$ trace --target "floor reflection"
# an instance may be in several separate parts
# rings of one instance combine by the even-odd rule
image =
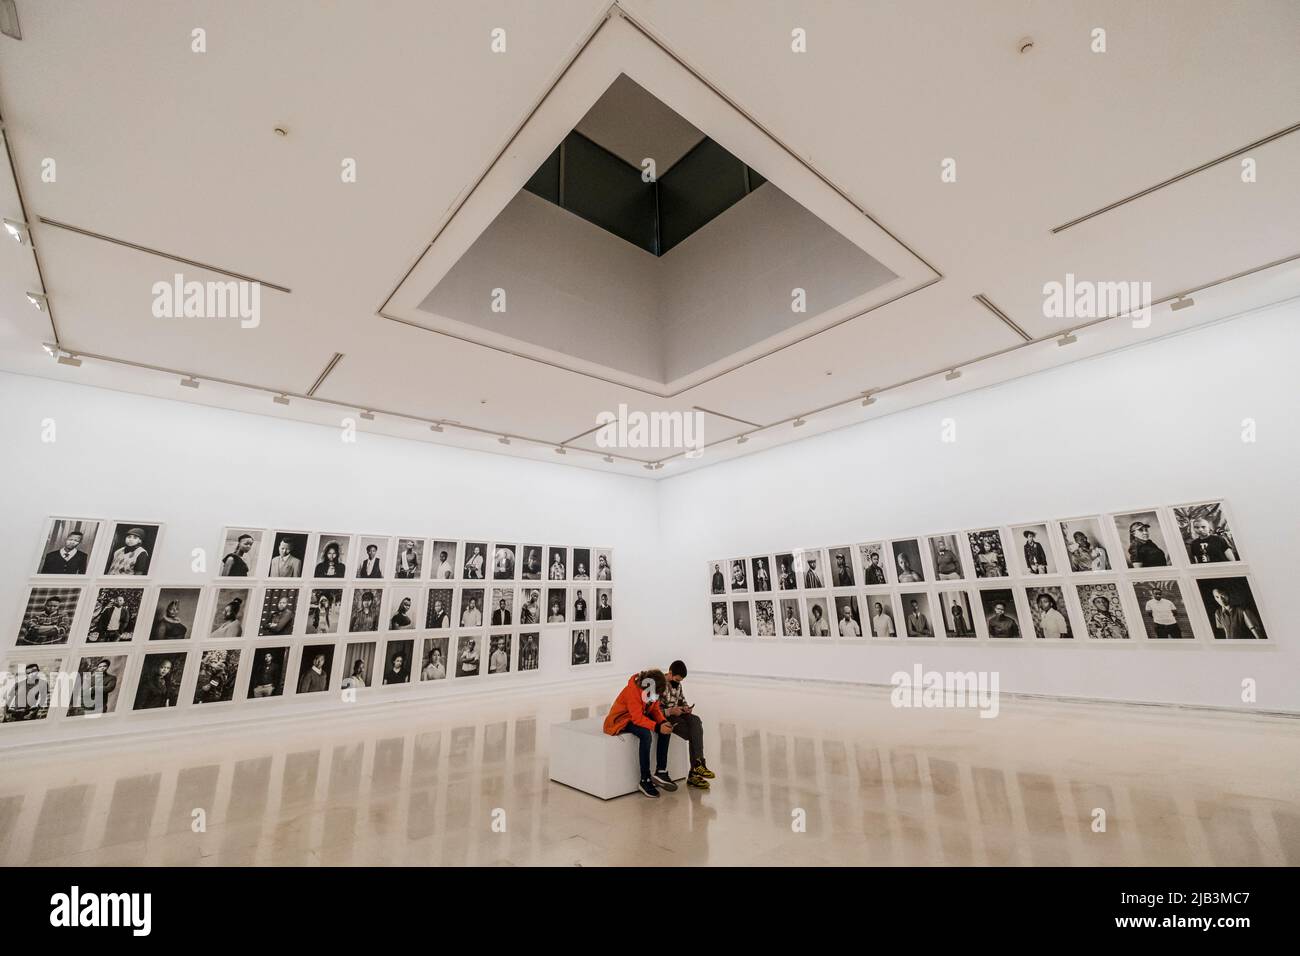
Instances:
[[[710,865],[1300,865],[1300,797],[1292,768],[1300,764],[1300,722],[1039,702],[1005,702],[996,721],[959,711],[894,710],[881,693],[778,685],[751,686],[696,678],[691,689],[706,721],[708,754],[719,776],[708,793],[685,788],[651,802],[634,795],[605,803],[547,780],[548,728],[556,722],[603,714],[618,687],[555,691],[525,700],[470,701],[278,728],[275,735],[216,732],[178,748],[130,741],[7,757],[0,785],[0,865],[96,865]]]

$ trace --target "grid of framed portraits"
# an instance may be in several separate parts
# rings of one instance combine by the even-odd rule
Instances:
[[[612,662],[616,600],[614,552],[607,548],[232,527],[222,530],[218,565],[190,581],[156,579],[152,570],[163,527],[160,522],[115,521],[57,516],[48,519],[30,578],[0,673],[0,724],[103,717],[208,705],[257,706],[258,700],[330,697],[345,701],[386,688],[436,686],[440,681],[538,672],[543,653],[568,658],[570,668]]]
[[[1233,645],[1246,641],[1266,647],[1271,637],[1228,504],[1217,499],[1172,506],[1153,506],[1111,513],[819,547],[708,561],[709,625],[714,638],[773,639],[853,642],[942,640],[1051,645],[1135,646],[1147,642],[1167,646]]]

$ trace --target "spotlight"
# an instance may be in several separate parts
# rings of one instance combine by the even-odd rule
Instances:
[[[1064,347],[1077,342],[1077,336],[1071,332],[1067,332],[1060,337],[1057,341],[1058,346]]]
[[[1191,307],[1195,304],[1194,299],[1189,296],[1180,296],[1169,304],[1171,311],[1179,311]]]
[[[188,388],[195,389],[199,388],[200,384],[199,380],[198,380],[192,376],[188,376],[180,380],[180,385]]]
[[[871,392],[866,392],[861,402],[862,407],[868,407],[876,402],[876,399]]]
[[[658,462],[653,465],[653,470],[662,470],[664,466],[664,462]]]
[[[373,412],[368,410],[365,410],[360,413],[360,418],[364,420],[370,421],[374,421],[376,416]]]
[[[286,394],[280,393],[273,396],[273,401],[278,404],[286,406],[290,404],[290,399]]]
[[[503,435],[497,439],[500,444],[505,445],[511,445],[511,439],[507,436]]]
[[[21,245],[30,239],[29,225],[25,222],[5,218],[3,221],[3,226],[6,232],[17,242]]]
[[[607,463],[614,464],[615,460],[611,455],[605,455],[602,460]]]
[[[945,376],[946,381],[954,381],[961,377],[962,373],[960,369],[953,368]]]
[[[50,358],[57,358],[58,352],[54,345],[47,343],[43,343],[42,348]]]
[[[645,463],[642,467],[646,470],[654,470],[656,466],[652,463]]]
[[[807,423],[806,420],[801,417],[796,419],[793,423],[793,427],[798,428],[803,426]]]
[[[748,435],[743,434],[737,438],[737,443],[738,445],[746,443],[749,439]]]
[[[561,455],[567,455],[567,449],[562,446],[557,446],[554,450],[556,454]]]
[[[443,425],[436,423],[430,425],[430,431],[437,433],[442,433],[444,430]]]
[[[44,293],[29,292],[25,293],[29,302],[40,311],[46,311],[48,304],[48,297]]]
[[[689,449],[685,454],[684,457],[690,460],[695,460],[701,458],[704,453],[704,449],[700,447]]]
[[[57,361],[58,364],[74,367],[80,367],[83,361],[70,353],[63,353],[58,356]]]

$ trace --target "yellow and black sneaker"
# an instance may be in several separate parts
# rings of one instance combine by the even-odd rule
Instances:
[[[710,789],[710,782],[696,771],[692,771],[687,778],[687,787],[705,790]]]
[[[692,770],[691,772],[705,779],[713,779],[716,777],[715,773],[708,768],[705,762],[702,759]]]

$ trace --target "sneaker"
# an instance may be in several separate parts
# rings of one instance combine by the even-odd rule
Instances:
[[[697,774],[701,777],[707,779],[713,779],[716,777],[715,773],[708,768],[705,762],[702,760],[693,768],[692,773]]]
[[[653,774],[651,779],[653,784],[657,785],[670,792],[674,792],[678,789],[677,785],[670,777],[667,770],[658,770]]]
[[[687,779],[687,783],[688,787],[705,790],[710,789],[710,784],[708,780],[696,772],[692,772]]]
[[[642,794],[647,797],[656,798],[660,796],[659,792],[654,783],[649,779],[642,779],[639,784],[639,789]]]

